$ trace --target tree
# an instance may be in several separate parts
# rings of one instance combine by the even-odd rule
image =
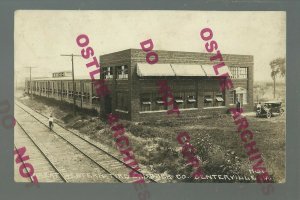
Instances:
[[[273,85],[274,89],[273,92],[273,96],[275,99],[276,76],[279,75],[282,77],[284,77],[286,73],[286,69],[285,58],[277,58],[270,62],[271,70],[272,70],[271,75],[271,76],[273,80]]]

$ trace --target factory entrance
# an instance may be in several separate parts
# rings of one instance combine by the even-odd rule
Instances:
[[[247,91],[246,89],[241,87],[237,87],[235,90],[235,101],[239,101],[242,107],[244,104],[247,104]]]

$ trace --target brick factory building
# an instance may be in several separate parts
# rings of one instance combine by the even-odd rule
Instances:
[[[234,107],[237,100],[240,101],[244,110],[252,110],[253,106],[253,56],[245,55],[235,55],[223,54],[224,63],[228,66],[224,67],[226,71],[230,70],[230,74],[234,87],[232,90],[226,90],[224,93],[220,92],[218,77],[215,74],[210,58],[214,54],[190,52],[166,51],[161,50],[155,51],[159,55],[159,60],[157,64],[151,65],[146,62],[146,55],[141,49],[130,49],[122,51],[108,54],[99,57],[102,69],[101,78],[105,80],[112,93],[104,98],[99,98],[96,93],[95,87],[89,77],[75,77],[74,88],[70,71],[53,73],[52,77],[44,78],[34,78],[32,81],[26,80],[26,92],[36,95],[68,102],[73,103],[75,98],[76,107],[94,109],[101,113],[102,117],[106,118],[107,114],[112,112],[121,116],[121,118],[136,121],[146,120],[150,118],[161,118],[166,116],[166,111],[173,108],[164,106],[161,94],[159,94],[157,80],[168,80],[168,84],[175,99],[174,102],[180,109],[180,117],[209,115],[215,113],[225,113],[229,107]]]
[[[100,111],[103,116],[111,112],[118,114],[123,118],[135,121],[145,120],[150,117],[159,118],[166,115],[166,111],[171,108],[164,106],[161,96],[158,92],[157,80],[168,80],[168,84],[171,88],[175,101],[181,112],[181,116],[189,115],[196,116],[209,114],[217,112],[221,112],[225,113],[229,107],[234,107],[237,100],[239,100],[244,110],[252,110],[253,106],[253,56],[249,55],[242,55],[222,54],[225,63],[231,72],[230,76],[235,87],[231,90],[227,90],[223,93],[220,92],[219,81],[214,72],[212,63],[209,58],[214,54],[205,53],[189,52],[169,51],[159,50],[155,51],[158,55],[159,59],[157,64],[151,65],[146,62],[146,53],[139,49],[130,49],[100,56],[100,61],[103,72],[100,79],[107,79],[107,84],[112,93],[101,101]]]

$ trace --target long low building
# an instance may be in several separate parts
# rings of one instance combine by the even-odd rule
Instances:
[[[121,118],[136,121],[146,120],[149,118],[161,118],[170,107],[164,106],[162,98],[158,91],[157,80],[168,80],[168,84],[172,91],[174,98],[174,104],[179,107],[182,115],[205,115],[217,112],[226,112],[229,107],[235,106],[237,100],[241,102],[241,106],[246,110],[253,109],[253,56],[249,55],[239,55],[223,54],[223,60],[226,64],[225,71],[229,69],[234,88],[220,93],[219,79],[215,74],[213,68],[213,64],[209,58],[214,54],[190,52],[167,51],[159,50],[155,51],[158,55],[159,59],[157,64],[151,65],[146,62],[146,53],[139,49],[130,49],[100,56],[100,61],[102,69],[101,78],[105,80],[112,93],[104,98],[97,97],[91,80],[84,78],[75,80],[75,90],[74,92],[71,77],[64,77],[61,71],[60,74],[47,79],[36,79],[32,81],[33,93],[41,96],[52,97],[70,102],[72,102],[75,94],[76,104],[80,107],[93,108],[99,111],[103,117],[110,113],[120,114]],[[27,80],[27,93],[31,89]]]

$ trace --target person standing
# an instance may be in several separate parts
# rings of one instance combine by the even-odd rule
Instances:
[[[240,100],[237,100],[236,107],[237,111],[240,112],[241,105],[239,101]]]
[[[257,111],[259,111],[260,113],[261,109],[261,103],[259,101],[256,107]]]
[[[261,107],[262,109],[261,104],[259,101],[258,104],[256,106],[256,117],[259,117],[261,113]]]
[[[52,114],[51,114],[48,120],[49,124],[49,129],[52,130],[53,124],[53,120],[54,120],[52,116]]]

